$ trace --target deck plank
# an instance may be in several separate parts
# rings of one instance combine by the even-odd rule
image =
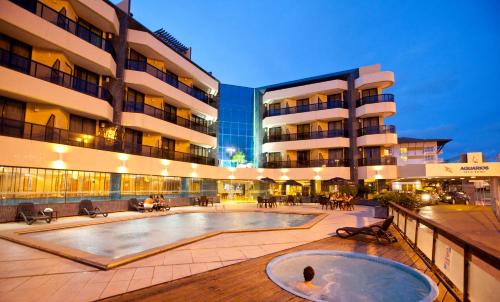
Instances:
[[[354,239],[343,239],[336,237],[331,237],[278,252],[199,274],[123,294],[105,299],[104,301],[146,301],[150,302],[163,301],[292,301],[306,301],[303,299],[295,296],[281,289],[268,278],[265,272],[266,265],[272,259],[280,255],[296,251],[314,249],[349,251],[363,253],[371,255],[380,256],[407,264],[423,272],[426,266],[423,262],[401,237],[397,231],[393,231],[399,241],[393,244],[381,244],[367,238],[359,236]],[[440,292],[438,302],[442,299],[445,293],[444,287],[439,285]],[[451,295],[447,293],[445,301],[454,301]],[[428,270],[426,274],[434,280],[437,278]]]

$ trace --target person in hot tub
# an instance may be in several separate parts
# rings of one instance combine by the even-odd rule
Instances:
[[[303,269],[304,282],[298,282],[294,285],[298,290],[302,292],[310,295],[319,293],[321,288],[313,283],[312,280],[314,279],[315,273],[314,269],[310,266],[308,266]]]

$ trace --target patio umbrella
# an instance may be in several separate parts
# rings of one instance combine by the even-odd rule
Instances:
[[[259,180],[262,182],[271,184],[271,183],[273,184],[277,182],[272,179],[268,177],[266,177]]]
[[[284,185],[297,186],[302,186],[302,184],[294,180],[288,180],[283,183]]]
[[[335,177],[325,181],[325,183],[336,184],[340,185],[343,184],[347,184],[349,181],[343,178],[339,177]]]

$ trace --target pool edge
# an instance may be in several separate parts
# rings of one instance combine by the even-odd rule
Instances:
[[[326,213],[310,212],[274,211],[249,210],[234,210],[224,211],[225,213],[238,212],[257,212],[287,214],[313,215],[316,216],[303,225],[291,227],[275,228],[267,228],[236,230],[218,231],[208,233],[147,250],[114,259],[89,253],[76,249],[25,236],[23,234],[89,226],[140,219],[144,219],[170,215],[194,213],[221,213],[219,212],[211,212],[189,211],[175,213],[171,212],[162,213],[157,215],[144,216],[124,217],[108,219],[103,219],[96,221],[77,222],[58,225],[49,225],[39,226],[33,229],[19,229],[0,232],[0,238],[19,244],[33,248],[72,260],[77,262],[104,270],[108,270],[148,257],[170,250],[219,235],[224,234],[276,231],[291,230],[310,229],[330,214]]]

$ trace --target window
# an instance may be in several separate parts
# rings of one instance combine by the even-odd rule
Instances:
[[[10,56],[4,55],[2,50],[2,65],[5,65],[12,69],[25,73],[29,73],[30,71],[32,47],[29,45],[16,40],[2,34],[0,34],[0,48],[12,54]]]
[[[81,171],[42,169],[14,167],[0,167],[0,198],[4,200],[13,199],[20,199],[20,201],[31,198],[34,202],[47,203],[47,198],[53,198],[50,202],[79,202],[82,197],[105,196],[109,196],[110,184],[110,173]]]
[[[342,120],[340,121],[334,121],[328,122],[328,130],[339,131],[343,130],[343,122]]]
[[[132,49],[130,49],[129,56],[129,60],[128,65],[129,63],[129,68],[135,69],[143,71],[146,71],[147,62],[147,58],[141,54]]]
[[[194,145],[190,145],[190,152],[193,156],[194,155],[202,157],[208,157],[208,149],[200,146]]]
[[[205,125],[205,126],[207,125],[207,121],[201,117],[200,117],[196,115],[192,114],[191,116],[191,120],[196,123],[200,125]]]
[[[381,153],[380,151],[380,147],[365,147],[363,151],[364,151],[364,157],[367,158],[375,159],[376,158],[380,158]]]
[[[425,155],[425,161],[435,161],[435,155]]]
[[[99,29],[92,25],[86,21],[80,18],[77,23],[76,31],[76,35],[81,38],[100,48],[102,47],[102,36],[103,32]]]
[[[175,140],[167,138],[162,137],[162,143],[161,147],[164,149],[167,149],[171,151],[175,151]]]
[[[429,146],[431,147],[424,147],[424,153],[431,153],[435,152],[435,147],[433,146]]]
[[[327,107],[330,108],[336,108],[343,107],[342,96],[341,92],[336,94],[328,95],[327,98]]]
[[[91,119],[71,114],[70,115],[70,124],[69,128],[70,132],[80,133],[84,134],[95,135],[96,133],[96,120]]]
[[[297,167],[304,166],[308,166],[310,159],[310,151],[308,150],[304,150],[306,151],[297,151]]]
[[[370,118],[365,118],[362,120],[363,124],[363,127],[378,127],[379,125],[379,118],[377,117],[372,117]]]
[[[177,108],[167,103],[164,103],[164,109],[165,115],[167,120],[174,122],[176,122],[177,116]]]
[[[269,128],[269,141],[280,141],[281,139],[282,132],[282,128],[280,127],[272,127],[274,128]]]
[[[144,112],[144,102],[145,96],[144,94],[130,88],[127,89],[126,100],[127,98],[126,106],[125,110],[129,110],[133,112]]]
[[[362,97],[365,97],[378,95],[378,92],[377,88],[374,88],[370,89],[362,90]]]
[[[277,162],[281,161],[281,153],[279,152],[272,152],[267,154],[268,156],[268,162]]]
[[[328,151],[329,157],[327,158],[335,160],[340,160],[344,159],[344,149],[342,148],[335,148],[333,149],[329,149]]]
[[[309,100],[308,98],[306,99],[300,99],[296,101],[297,112],[304,112],[308,111],[309,104]]]
[[[25,103],[9,99],[4,97],[0,97],[0,116],[2,123],[2,134],[10,135],[17,137],[22,137],[24,130],[24,124],[26,107]]]
[[[125,140],[124,140],[126,145],[133,146],[138,145],[142,145],[142,132],[135,130],[127,128],[125,130]]]
[[[278,115],[280,114],[281,104],[279,103],[271,103],[273,104],[269,104],[269,115]]]
[[[297,125],[297,138],[298,140],[303,139],[309,139],[310,137],[310,124],[301,124]]]
[[[73,82],[73,88],[81,92],[89,94],[96,96],[98,95],[99,81],[99,75],[90,71],[79,66],[75,65],[74,72],[74,76],[75,78]]]

